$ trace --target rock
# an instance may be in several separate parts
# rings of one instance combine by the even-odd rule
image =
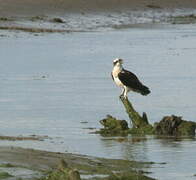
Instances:
[[[68,180],[81,180],[80,175],[78,171],[74,169],[72,170],[73,169],[69,170],[68,175]]]
[[[57,168],[57,170],[52,171],[49,175],[40,179],[41,180],[81,180],[79,172],[75,169],[70,168],[67,163],[66,163],[64,159],[61,159],[61,160]]]
[[[128,124],[127,121],[123,120],[119,120],[115,118],[110,115],[109,116],[108,114],[106,118],[99,121],[99,122],[105,127],[96,133],[98,133],[105,136],[118,135],[127,135],[128,131],[126,131],[130,128],[128,128]]]
[[[59,164],[57,168],[57,169],[62,171],[66,168],[68,168],[68,166],[67,162],[63,159],[61,159]]]
[[[123,120],[118,120],[110,115],[107,115],[107,117],[99,122],[105,127],[103,128],[111,130],[115,129],[122,130],[126,130],[128,129],[128,125],[127,121]]]
[[[163,118],[159,123],[155,123],[154,128],[155,134],[160,135],[180,136],[190,136],[195,135],[196,123],[194,122],[182,120],[182,117],[177,116],[173,115],[171,116],[167,116],[163,117]]]
[[[52,22],[59,23],[64,23],[64,20],[60,18],[54,18],[53,17]]]
[[[181,121],[183,122],[179,125],[178,130],[178,134],[176,135],[185,136],[195,136],[196,124],[195,122],[189,121]]]

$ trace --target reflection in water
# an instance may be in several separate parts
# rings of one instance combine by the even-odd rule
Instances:
[[[118,158],[129,159],[127,160],[152,161],[157,163],[151,166],[153,166],[151,170],[154,173],[150,176],[163,180],[169,180],[176,177],[181,180],[188,179],[194,179],[193,174],[194,174],[194,170],[196,159],[194,158],[196,145],[196,138],[181,138],[169,137],[163,138],[165,137],[147,136],[143,137],[139,136],[140,137],[134,136],[129,136],[127,137],[103,138],[102,143],[103,149],[110,149],[110,154],[113,154],[113,151],[118,151]]]
[[[145,161],[150,161],[147,157],[146,152],[147,154],[148,149],[147,144],[147,137],[145,136],[133,136],[129,135],[128,137],[120,137],[106,138],[102,138],[102,141],[103,149],[107,149],[110,148],[112,154],[112,149],[114,148],[118,148],[118,150],[120,153],[121,158],[129,160],[133,160],[138,161],[138,160]]]

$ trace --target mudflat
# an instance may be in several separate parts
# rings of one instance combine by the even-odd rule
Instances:
[[[124,160],[108,159],[75,154],[70,153],[50,152],[31,149],[27,149],[15,147],[0,147],[0,158],[4,163],[0,163],[0,168],[4,167],[4,174],[11,171],[9,169],[14,169],[11,175],[6,174],[10,176],[14,176],[13,172],[17,170],[17,168],[23,168],[22,174],[17,174],[17,178],[21,178],[25,171],[31,170],[31,174],[28,177],[28,179],[32,179],[36,176],[39,177],[45,174],[58,168],[58,166],[62,160],[66,162],[67,165],[71,168],[77,169],[80,173],[83,178],[87,176],[91,177],[90,179],[96,176],[102,176],[106,177],[114,173],[111,172],[121,172],[125,173],[125,172],[134,174],[137,177],[144,177],[150,180],[151,178],[146,177],[144,174],[147,174],[148,172],[141,171],[141,168],[147,168],[151,166],[152,162],[140,162]],[[26,176],[22,178],[27,178]],[[2,174],[2,168],[1,171]]]
[[[140,24],[171,23],[173,24],[182,23],[181,17],[183,17],[183,23],[190,23],[195,22],[194,10],[196,7],[196,2],[192,0],[183,1],[181,0],[158,0],[154,1],[150,0],[99,0],[73,0],[75,1],[67,0],[26,0],[7,0],[9,1],[0,0],[0,30],[23,31],[33,33],[59,33],[91,31],[97,31],[105,29],[111,29],[128,28],[133,25]],[[177,20],[171,18],[181,16]]]
[[[192,0],[158,0],[154,1],[150,0],[98,0],[84,0],[86,1],[80,0],[5,0],[0,0],[0,15],[3,16],[27,15],[44,14],[53,14],[60,15],[72,12],[78,13],[82,12],[84,13],[90,11],[90,12],[101,11],[117,11],[142,9],[155,8],[163,8],[167,9],[180,8],[196,8],[196,1]]]

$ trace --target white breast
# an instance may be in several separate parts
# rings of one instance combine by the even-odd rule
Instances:
[[[113,68],[112,75],[113,77],[115,82],[117,85],[118,86],[123,87],[123,85],[121,81],[119,80],[118,75],[121,71],[122,69],[122,67],[120,66],[116,66]]]
[[[121,81],[120,81],[118,77],[114,77],[114,80],[117,85],[118,86],[123,87],[124,86]]]

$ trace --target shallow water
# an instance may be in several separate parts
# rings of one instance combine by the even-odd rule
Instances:
[[[173,139],[157,139],[150,136],[141,140],[135,140],[131,137],[122,142],[118,139],[106,138],[88,133],[93,131],[85,128],[100,128],[99,120],[110,114],[122,119],[128,119],[123,107],[118,98],[120,91],[111,80],[110,73],[112,66],[112,60],[118,56],[125,60],[124,67],[135,73],[145,85],[149,86],[152,92],[149,96],[145,97],[138,94],[129,93],[129,98],[139,112],[146,111],[151,122],[159,121],[163,116],[173,114],[181,116],[185,119],[195,121],[196,96],[195,92],[196,84],[195,58],[196,54],[196,36],[195,25],[178,26],[139,28],[115,31],[58,34],[35,36],[31,34],[0,32],[10,37],[0,37],[0,67],[1,71],[0,78],[0,132],[4,135],[47,135],[54,138],[39,142],[24,141],[20,142],[1,141],[0,145],[11,145],[56,151],[66,151],[110,158],[120,158],[143,161],[165,162],[168,164],[154,165],[151,176],[159,179],[166,180],[177,178],[181,180],[188,179],[194,179],[193,175],[196,173],[195,165],[196,161],[195,156],[196,140],[192,139],[177,140]],[[89,123],[80,123],[85,120]]]

